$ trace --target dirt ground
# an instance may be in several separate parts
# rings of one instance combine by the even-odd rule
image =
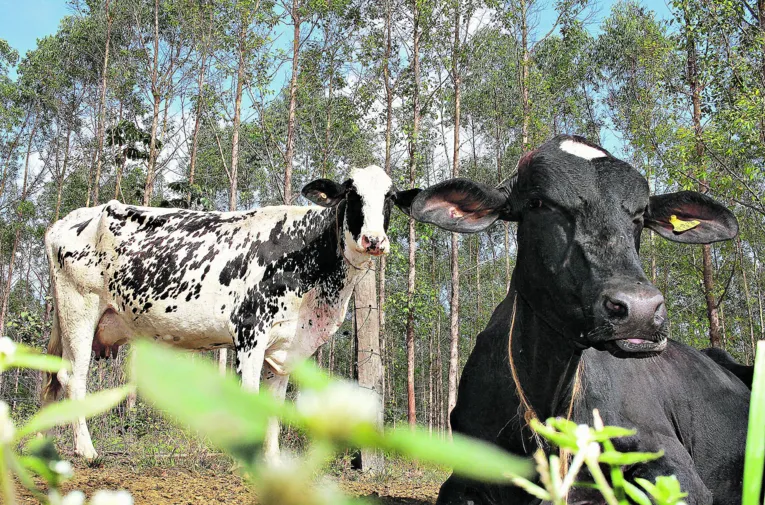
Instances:
[[[62,486],[62,491],[83,490],[89,497],[96,489],[126,489],[133,495],[136,505],[185,505],[252,504],[257,503],[256,496],[235,472],[228,473],[208,470],[198,471],[174,468],[157,468],[139,469],[123,466],[105,466],[98,468],[83,467],[76,467],[74,477]],[[439,481],[431,475],[426,475],[417,470],[405,470],[394,476],[368,477],[356,472],[345,472],[341,477],[331,477],[347,495],[369,498],[370,502],[382,505],[427,505],[435,503],[439,487]],[[39,503],[29,493],[19,488],[18,492],[20,505],[35,505]]]

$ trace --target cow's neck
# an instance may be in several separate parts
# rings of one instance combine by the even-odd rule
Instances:
[[[519,393],[522,409],[532,408],[535,415],[542,421],[551,416],[568,416],[578,368],[581,360],[581,352],[571,343],[573,339],[569,338],[543,319],[516,290],[513,282],[508,295],[514,302],[514,321],[511,325],[513,335],[510,340],[512,364],[517,388],[520,384],[527,406]]]
[[[321,249],[318,253],[323,259],[322,263],[331,267],[326,270],[316,281],[317,286],[322,293],[324,299],[328,301],[333,305],[346,305],[358,280],[367,272],[370,266],[371,255],[359,253],[348,246],[348,239],[349,235],[345,221],[345,204],[341,204],[328,210],[322,234],[326,239],[318,242]]]

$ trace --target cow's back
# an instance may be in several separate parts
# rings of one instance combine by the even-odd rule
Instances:
[[[638,429],[638,436],[617,442],[617,449],[636,451],[653,451],[666,450],[667,456],[681,444],[693,460],[696,471],[706,486],[716,497],[725,496],[731,497],[731,503],[740,501],[743,460],[746,437],[749,403],[749,390],[735,375],[722,368],[696,349],[674,341],[669,341],[667,349],[658,356],[634,360],[617,358],[605,352],[588,349],[583,355],[584,375],[582,400],[575,415],[576,421],[591,423],[591,410],[598,408],[606,424]],[[667,440],[678,440],[676,448],[666,447]]]
[[[76,210],[52,226],[45,239],[53,271],[61,285],[98,296],[102,311],[110,310],[119,320],[107,321],[123,333],[130,329],[134,334],[171,339],[177,345],[200,348],[229,344],[235,312],[251,292],[262,289],[259,285],[264,275],[274,275],[273,266],[292,250],[302,248],[313,236],[305,231],[318,229],[325,213],[324,209],[313,207],[268,207],[246,212],[203,212],[130,206],[114,201],[102,206]],[[276,272],[279,282],[298,284],[287,275]],[[282,300],[283,304],[297,303],[300,293],[296,293]]]

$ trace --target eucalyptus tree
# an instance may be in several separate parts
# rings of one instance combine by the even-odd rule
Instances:
[[[131,0],[124,7],[130,12],[132,20],[132,33],[131,50],[136,54],[140,75],[137,82],[151,108],[151,139],[147,163],[142,202],[146,206],[152,202],[155,181],[158,175],[159,141],[167,144],[167,138],[161,139],[166,134],[169,108],[177,90],[186,83],[186,62],[193,52],[188,37],[190,33],[183,28],[184,0]],[[160,132],[160,115],[164,115],[162,129]]]
[[[662,165],[663,153],[674,146],[676,142],[677,112],[674,106],[675,96],[669,91],[677,75],[682,72],[681,63],[675,51],[666,26],[656,18],[655,13],[635,2],[624,2],[616,5],[601,25],[603,30],[594,47],[595,63],[592,67],[600,71],[604,110],[610,114],[612,128],[624,137],[631,163],[646,174],[652,193],[656,191]],[[652,282],[657,282],[657,263],[653,232],[649,231],[648,252]]]

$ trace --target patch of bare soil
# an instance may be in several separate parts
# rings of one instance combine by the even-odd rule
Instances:
[[[160,468],[138,469],[124,466],[106,467],[96,468],[80,467],[75,469],[75,476],[61,487],[64,493],[74,490],[80,490],[90,497],[97,489],[125,489],[131,493],[137,505],[184,505],[257,504],[256,496],[236,472],[195,471],[184,469]],[[354,473],[332,478],[347,495],[369,498],[371,502],[383,505],[429,505],[435,503],[439,486],[433,479],[420,473],[405,472],[394,477],[369,477]],[[38,501],[20,487],[17,492],[20,505],[38,505]]]

